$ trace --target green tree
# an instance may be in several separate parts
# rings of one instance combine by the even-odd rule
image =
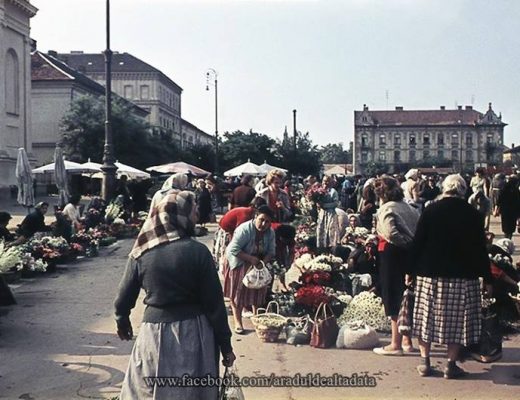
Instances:
[[[248,134],[238,130],[231,133],[227,132],[224,133],[224,139],[219,146],[219,163],[221,172],[246,162],[249,160],[257,164],[261,164],[265,161],[271,164],[277,161],[275,154],[276,144],[275,140],[264,134],[251,131]]]
[[[159,130],[153,133],[147,123],[134,115],[131,103],[115,97],[112,104],[112,126],[114,153],[116,159],[123,163],[142,169],[149,166],[171,161],[178,157],[180,153],[171,133]],[[70,110],[64,116],[61,122],[62,136],[61,140],[65,153],[72,160],[83,162],[90,158],[94,161],[101,161],[103,154],[104,138],[105,114],[103,98],[88,96],[82,96],[72,102]]]
[[[293,138],[284,140],[278,142],[276,148],[276,153],[279,158],[279,162],[278,165],[289,170],[291,174],[296,174],[305,176],[310,174],[317,175],[321,169],[322,163],[320,159],[320,153],[317,146],[312,143],[308,132],[304,134],[298,131],[296,141],[296,150],[294,147]]]
[[[191,148],[187,149],[182,152],[182,161],[192,164],[208,171],[214,171],[215,163],[215,154],[214,145],[206,144],[194,144]],[[219,151],[220,154],[220,148]]]
[[[328,144],[321,147],[320,152],[320,158],[322,163],[327,164],[346,164],[352,162],[352,154],[347,150],[343,149],[343,143],[339,142],[341,143],[335,144]]]

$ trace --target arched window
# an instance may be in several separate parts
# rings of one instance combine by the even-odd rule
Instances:
[[[19,112],[20,95],[19,91],[20,87],[19,82],[20,76],[19,69],[19,65],[18,58],[15,51],[12,48],[7,51],[6,58],[6,72],[5,76],[6,100],[6,109],[7,113],[18,114]]]

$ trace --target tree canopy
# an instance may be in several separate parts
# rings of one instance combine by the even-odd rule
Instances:
[[[123,163],[131,165],[137,168],[145,168],[151,165],[174,161],[181,154],[178,147],[170,132],[160,131],[152,133],[149,125],[144,121],[133,114],[131,104],[121,99],[115,98],[112,104],[112,126],[114,153],[116,159]],[[71,160],[83,162],[90,158],[94,161],[101,161],[103,154],[105,123],[105,113],[103,99],[87,95],[80,97],[72,102],[70,110],[65,114],[61,122],[62,136],[62,144],[65,152]]]
[[[343,143],[340,143],[334,144],[328,144],[321,147],[320,152],[320,158],[322,163],[327,164],[346,164],[352,162],[352,155],[350,151],[343,148]]]

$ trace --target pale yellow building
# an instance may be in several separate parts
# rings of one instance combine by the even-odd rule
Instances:
[[[450,110],[442,106],[437,110],[405,110],[402,106],[389,111],[371,110],[365,105],[362,111],[354,111],[355,126],[354,141],[354,174],[364,174],[375,164],[382,166],[390,173],[404,172],[413,167],[449,166],[457,170],[471,171],[478,166],[488,166],[500,164],[502,159],[504,128],[507,124],[502,121],[502,116],[495,113],[490,102],[489,107],[485,113],[474,110],[472,106],[461,107]]]
[[[0,138],[0,198],[9,195],[9,187],[16,184],[15,170],[18,148],[25,147],[31,159],[32,146],[31,127],[31,103],[30,99],[31,81],[31,59],[30,18],[36,15],[38,9],[25,0],[0,0]]]

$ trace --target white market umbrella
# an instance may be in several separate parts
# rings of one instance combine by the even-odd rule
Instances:
[[[285,172],[287,172],[287,170],[279,167],[273,166],[264,161],[264,163],[258,167],[266,174],[272,170],[279,170]]]
[[[266,174],[258,165],[253,163],[249,161],[245,163],[224,172],[224,176],[232,176],[230,177],[237,176],[246,175],[261,176]]]
[[[336,165],[324,171],[324,174],[327,175],[346,175],[346,169],[338,165]]]
[[[54,176],[56,185],[58,189],[58,207],[62,208],[67,204],[69,196],[70,196],[68,187],[67,176],[67,171],[66,169],[62,150],[60,146],[57,146],[55,150],[54,159]]]
[[[94,169],[83,167],[82,164],[76,163],[71,161],[63,160],[65,169],[67,172],[72,174],[79,173],[83,173],[96,172],[100,169]],[[53,173],[55,169],[55,162],[42,166],[32,170],[33,174],[38,174]]]
[[[17,179],[18,193],[17,200],[19,204],[25,207],[30,208],[34,205],[35,201],[34,194],[33,181],[33,177],[30,164],[28,160],[27,154],[24,148],[19,148],[18,151],[17,161],[15,170],[15,174]]]
[[[117,179],[121,178],[122,175],[126,175],[130,180],[146,179],[150,179],[150,174],[135,168],[121,163],[117,161],[113,164],[117,167]],[[102,172],[98,172],[94,174],[93,173],[92,178],[96,178],[100,179],[104,176]],[[96,164],[95,162],[91,164]]]
[[[101,172],[101,166],[103,165],[95,162],[94,161],[93,163],[89,157],[87,162],[81,164],[82,167],[91,170],[91,173],[97,172]]]
[[[179,162],[170,163],[157,166],[153,166],[146,168],[147,171],[156,172],[167,174],[183,173],[188,175],[190,174],[194,176],[206,176],[211,175],[211,173],[203,169],[187,163],[181,161]]]

